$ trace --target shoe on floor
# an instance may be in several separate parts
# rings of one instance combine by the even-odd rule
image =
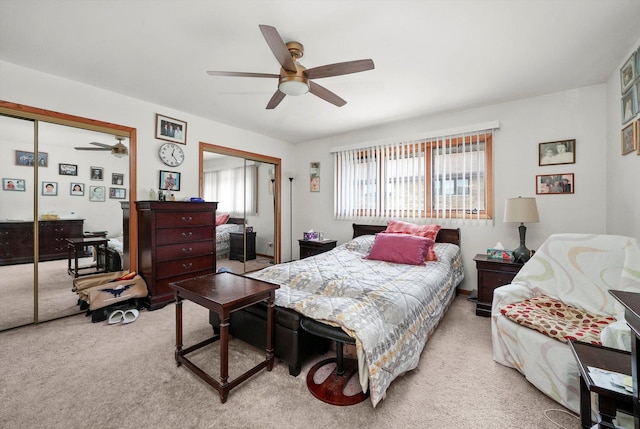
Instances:
[[[122,322],[125,317],[125,312],[122,310],[114,310],[109,316],[108,320],[108,324],[116,324]]]
[[[137,309],[129,309],[124,312],[123,317],[123,324],[126,324],[134,322],[138,318],[139,312]]]

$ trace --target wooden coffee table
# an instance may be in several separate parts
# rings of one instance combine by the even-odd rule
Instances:
[[[175,359],[178,366],[183,364],[203,380],[218,391],[222,403],[226,402],[229,391],[265,367],[271,372],[274,360],[274,308],[275,290],[280,287],[278,285],[227,272],[223,273],[210,274],[169,284],[175,290],[176,314],[176,344]],[[231,313],[264,300],[267,302],[267,318],[266,359],[233,380],[228,381],[228,363],[229,319]],[[220,333],[197,344],[183,349],[182,326],[182,302],[185,298],[219,314],[220,321]],[[186,355],[220,339],[220,382],[206,373],[189,360]]]
[[[582,428],[587,429],[592,428],[591,392],[598,394],[598,412],[603,422],[611,424],[616,415],[617,410],[621,410],[629,414],[633,415],[633,394],[617,388],[606,379],[604,384],[590,374],[589,367],[619,373],[625,375],[631,375],[631,353],[626,351],[572,340],[568,342],[571,350],[577,362],[580,374],[580,411]]]

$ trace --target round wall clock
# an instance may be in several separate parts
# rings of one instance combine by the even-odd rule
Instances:
[[[160,147],[159,152],[160,159],[168,166],[175,167],[181,165],[184,160],[184,153],[182,149],[179,145],[172,143],[165,143]]]

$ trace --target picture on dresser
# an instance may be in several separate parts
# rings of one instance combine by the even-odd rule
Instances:
[[[45,196],[57,196],[58,192],[58,186],[57,182],[43,181],[42,184],[42,195]]]
[[[26,191],[25,182],[23,179],[7,178],[3,178],[2,181],[2,189],[6,191]]]

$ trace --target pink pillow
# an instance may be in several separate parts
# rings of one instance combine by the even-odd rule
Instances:
[[[410,234],[416,236],[428,238],[436,242],[436,237],[441,227],[440,225],[419,225],[407,222],[396,220],[389,220],[387,223],[387,227],[383,233],[393,233]],[[438,259],[432,245],[427,252],[426,261],[437,261]]]
[[[396,263],[414,265],[424,265],[427,252],[433,245],[434,241],[430,239],[413,235],[405,234],[382,233],[376,235],[374,243],[370,252],[364,259],[377,260]]]
[[[226,224],[228,221],[230,217],[230,215],[228,214],[221,214],[216,216],[216,226]]]

